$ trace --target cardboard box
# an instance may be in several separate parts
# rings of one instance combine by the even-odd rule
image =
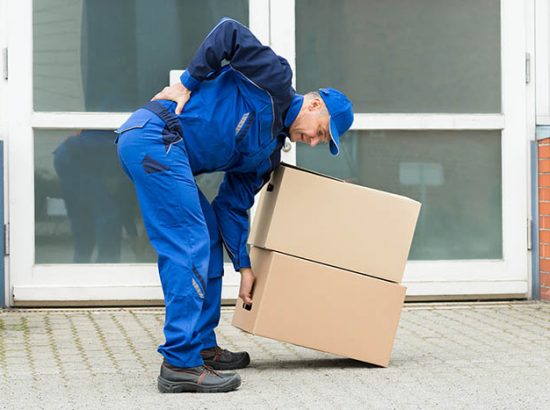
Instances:
[[[349,183],[284,164],[275,171],[270,182],[263,189],[249,236],[249,243],[254,246],[276,251],[384,279],[401,283],[421,204],[409,198]]]
[[[250,333],[382,366],[388,365],[405,295],[406,288],[401,285],[279,253],[252,247],[250,255],[256,279],[251,308],[247,311],[242,300],[238,299],[232,322],[235,326]]]

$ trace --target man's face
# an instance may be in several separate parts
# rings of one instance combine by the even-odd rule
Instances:
[[[307,102],[305,100],[302,108],[296,119],[289,128],[290,140],[293,142],[300,142],[305,143],[313,147],[320,143],[327,143],[330,141],[329,120],[330,118],[324,106],[323,102],[315,98]]]

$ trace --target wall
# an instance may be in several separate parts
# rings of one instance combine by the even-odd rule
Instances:
[[[550,137],[539,141],[538,151],[539,161],[538,167],[539,211],[539,233],[540,247],[539,251],[540,257],[539,263],[540,273],[540,299],[550,301]]]

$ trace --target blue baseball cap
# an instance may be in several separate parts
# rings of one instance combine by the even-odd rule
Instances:
[[[328,88],[323,88],[318,90],[330,114],[330,131],[331,139],[329,147],[331,154],[335,156],[339,154],[339,137],[349,129],[353,122],[354,116],[352,103],[346,95],[336,89]]]

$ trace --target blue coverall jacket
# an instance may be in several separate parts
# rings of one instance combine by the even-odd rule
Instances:
[[[292,89],[292,72],[287,61],[259,42],[247,27],[232,19],[223,19],[207,36],[181,78],[182,82],[192,93],[181,114],[174,115],[176,103],[169,101],[156,101],[137,111],[118,129],[118,152],[123,168],[135,185],[145,225],[152,244],[159,256],[159,269],[167,309],[165,327],[166,343],[158,349],[171,364],[182,367],[201,365],[200,349],[215,346],[213,329],[218,323],[221,286],[220,276],[223,269],[222,239],[237,271],[250,265],[246,244],[249,229],[248,212],[254,201],[254,196],[280,162],[280,151],[288,131],[287,127],[297,115],[303,99]],[[194,175],[225,170],[225,176],[217,196],[210,205],[196,186]]]

